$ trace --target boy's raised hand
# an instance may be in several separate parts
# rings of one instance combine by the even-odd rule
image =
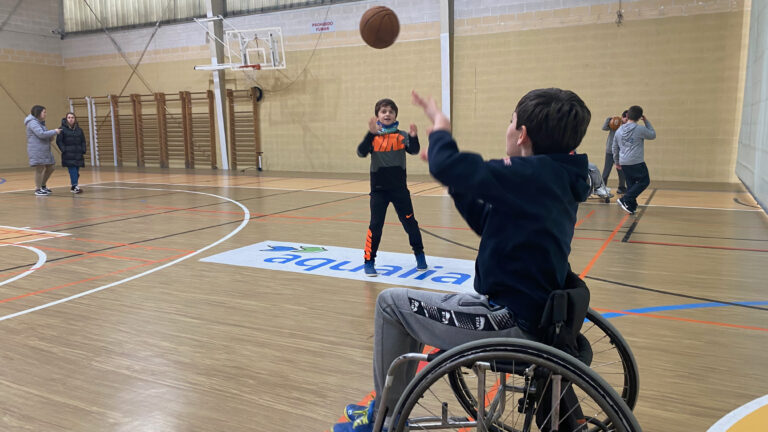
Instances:
[[[415,124],[411,123],[410,126],[409,135],[412,137],[416,137],[417,135],[417,127]]]
[[[369,131],[373,134],[377,134],[381,131],[377,123],[377,118],[374,116],[369,119]]]
[[[433,124],[432,131],[441,130],[451,131],[451,126],[450,121],[437,106],[435,100],[431,97],[423,98],[414,90],[412,93],[412,101],[415,105],[420,106]]]

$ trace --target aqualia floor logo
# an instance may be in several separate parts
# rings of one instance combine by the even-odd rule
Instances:
[[[404,253],[378,252],[376,260],[377,277],[365,277],[363,270],[363,253],[361,249],[270,241],[265,241],[201,259],[204,262],[217,263],[299,273],[311,275],[361,280],[400,286],[406,286],[458,292],[473,292],[474,261],[458,259],[427,256],[429,267],[427,271],[417,271],[414,255]]]

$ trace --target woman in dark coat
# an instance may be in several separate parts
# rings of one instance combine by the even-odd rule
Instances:
[[[84,159],[84,155],[86,152],[86,143],[84,133],[78,124],[74,113],[70,112],[62,119],[61,132],[57,137],[57,145],[62,154],[62,166],[67,167],[69,172],[71,183],[71,192],[77,194],[83,191],[78,187],[79,173],[79,168],[85,166]]]

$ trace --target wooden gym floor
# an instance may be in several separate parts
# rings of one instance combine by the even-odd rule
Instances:
[[[369,214],[367,175],[328,176],[281,173],[225,174],[212,171],[83,169],[83,195],[70,195],[66,170],[59,167],[48,185],[55,191],[49,198],[32,195],[32,169],[0,172],[0,431],[325,431],[338,419],[345,404],[362,400],[372,389],[371,364],[374,301],[386,284],[199,261],[207,257],[264,241],[362,248]],[[607,314],[630,343],[640,366],[641,386],[636,415],[646,431],[703,431],[732,410],[767,393],[768,371],[768,299],[765,270],[768,265],[768,218],[740,185],[653,183],[640,199],[647,204],[632,218],[615,205],[591,200],[580,207],[571,260],[573,270],[584,275],[592,291],[592,307]],[[410,188],[428,256],[473,260],[479,239],[468,229],[442,188],[429,178],[410,177]],[[407,238],[390,208],[380,251],[409,253]]]

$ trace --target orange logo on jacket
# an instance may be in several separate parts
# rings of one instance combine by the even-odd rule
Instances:
[[[404,136],[398,133],[391,133],[389,134],[376,136],[373,141],[373,152],[382,152],[402,150],[405,148],[404,140]]]

